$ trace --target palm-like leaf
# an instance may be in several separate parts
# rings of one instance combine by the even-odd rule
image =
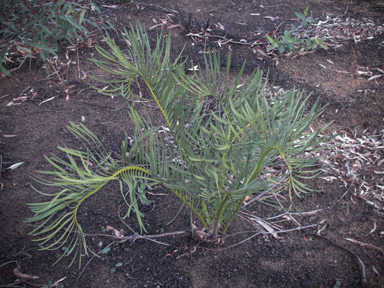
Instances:
[[[141,219],[142,215],[138,208],[138,200],[146,204],[149,202],[144,194],[136,193],[135,185],[138,179],[155,183],[155,179],[150,178],[150,171],[139,165],[121,167],[105,150],[96,136],[83,125],[77,126],[73,123],[67,127],[69,131],[80,139],[86,147],[86,151],[81,151],[59,147],[61,151],[65,152],[68,160],[64,160],[54,155],[46,158],[56,171],[36,171],[41,174],[49,175],[51,180],[46,180],[38,176],[34,177],[36,181],[48,186],[59,187],[59,192],[52,194],[44,193],[34,188],[38,192],[45,196],[51,197],[51,201],[29,204],[31,210],[35,213],[34,217],[27,219],[26,222],[41,222],[29,235],[38,237],[39,244],[42,250],[51,250],[66,246],[62,255],[58,261],[63,257],[75,252],[75,255],[88,255],[88,248],[77,216],[80,205],[89,197],[93,195],[101,189],[109,182],[113,180],[120,181],[122,188],[122,183],[127,183],[131,191],[129,199],[125,199],[129,207],[128,211],[135,210],[141,228],[144,228]],[[155,131],[150,131],[142,135],[135,134],[140,143],[141,138],[145,138]],[[130,151],[131,154],[138,152],[135,144]],[[124,198],[123,189],[120,190]]]
[[[56,177],[53,181],[42,183],[60,187],[62,192],[48,196],[53,197],[52,201],[30,205],[36,214],[29,222],[42,221],[39,227],[32,231],[32,235],[48,235],[37,239],[45,249],[58,248],[67,240],[71,243],[64,256],[69,255],[79,245],[78,252],[87,254],[87,246],[77,216],[78,207],[85,199],[95,193],[111,180],[117,180],[128,185],[130,192],[128,201],[129,211],[134,210],[142,228],[141,215],[137,203],[138,197],[144,204],[148,201],[143,194],[137,192],[137,182],[161,183],[173,191],[193,211],[207,231],[213,228],[213,236],[217,237],[219,229],[225,232],[240,208],[247,195],[262,195],[266,204],[273,205],[269,198],[287,188],[291,198],[311,191],[300,179],[314,177],[313,173],[316,160],[313,155],[321,147],[313,148],[324,141],[330,140],[331,136],[318,136],[326,127],[320,128],[313,132],[308,132],[311,124],[324,110],[317,107],[317,103],[308,111],[306,101],[298,91],[293,90],[278,96],[268,95],[261,71],[256,71],[243,81],[244,65],[234,81],[229,81],[230,53],[227,57],[226,71],[221,71],[220,54],[215,52],[205,56],[205,68],[201,67],[190,76],[186,74],[183,65],[178,63],[179,57],[171,64],[170,57],[170,36],[164,42],[161,33],[153,49],[143,28],[138,24],[136,29],[132,28],[123,35],[128,47],[125,55],[108,35],[106,41],[112,52],[97,47],[98,52],[108,61],[92,60],[98,66],[114,75],[117,79],[106,81],[112,88],[99,92],[112,96],[121,95],[126,98],[133,95],[130,87],[139,77],[143,80],[160,110],[169,129],[169,135],[164,136],[150,121],[131,107],[130,116],[135,126],[135,141],[126,158],[127,139],[121,152],[124,166],[119,166],[102,148],[96,137],[85,126],[78,127],[72,124],[71,132],[78,136],[89,149],[84,152],[61,148],[67,154],[69,161],[64,161],[54,156],[47,159],[56,170],[52,172],[40,172]],[[272,177],[265,167],[278,164],[286,166],[287,174]],[[206,111],[210,104],[214,103],[215,111]],[[88,162],[97,163],[93,168],[83,164]],[[74,229],[78,232],[76,237],[71,236]],[[78,159],[84,167],[79,167]],[[63,213],[64,209],[71,211]]]

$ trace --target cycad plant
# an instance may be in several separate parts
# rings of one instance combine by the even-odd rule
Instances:
[[[317,107],[317,101],[310,109],[299,91],[292,90],[280,95],[273,95],[268,92],[260,71],[255,71],[243,79],[244,65],[236,77],[230,81],[230,53],[222,69],[220,53],[214,52],[204,55],[204,65],[195,67],[193,72],[186,71],[184,64],[179,64],[180,56],[174,61],[170,60],[170,36],[166,38],[159,34],[155,46],[151,47],[148,35],[139,24],[123,34],[128,49],[123,52],[108,35],[106,39],[111,53],[97,46],[98,51],[105,61],[92,60],[96,65],[114,75],[115,79],[110,81],[98,80],[108,84],[110,88],[99,91],[110,96],[139,97],[132,92],[131,86],[139,80],[146,85],[150,94],[147,98],[152,98],[164,117],[163,124],[158,126],[152,124],[146,113],[139,114],[134,106],[130,106],[130,117],[135,126],[134,140],[129,146],[127,138],[123,143],[121,161],[116,161],[104,149],[95,135],[82,125],[71,124],[68,129],[82,141],[87,150],[81,151],[58,147],[68,155],[66,160],[54,156],[46,157],[55,170],[39,173],[51,175],[51,181],[36,178],[42,183],[56,187],[59,191],[45,196],[51,197],[50,201],[30,205],[35,215],[26,221],[41,223],[30,235],[37,236],[41,249],[55,249],[66,246],[62,257],[74,253],[81,255],[88,254],[88,248],[77,215],[79,207],[87,197],[92,196],[110,181],[119,181],[123,198],[124,186],[128,186],[130,193],[125,199],[128,206],[128,215],[134,210],[141,228],[145,232],[138,201],[148,204],[143,186],[164,185],[180,198],[180,207],[187,205],[199,220],[207,235],[215,239],[221,233],[225,233],[238,212],[247,196],[259,197],[259,201],[273,206],[276,193],[288,193],[290,199],[312,191],[302,181],[316,176],[316,159],[314,155],[331,136],[319,136],[326,127],[319,128],[315,131],[309,129],[314,120],[321,114],[324,108]],[[280,166],[282,173],[272,173],[270,167]]]

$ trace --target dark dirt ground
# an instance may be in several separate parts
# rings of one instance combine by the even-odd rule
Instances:
[[[86,201],[82,208],[80,220],[91,248],[98,253],[110,243],[110,251],[99,258],[84,258],[81,269],[75,264],[68,268],[71,259],[65,259],[52,267],[57,258],[57,251],[38,251],[36,245],[27,234],[33,229],[23,219],[33,216],[26,203],[43,201],[43,197],[32,190],[30,176],[34,171],[49,169],[43,155],[57,152],[57,145],[79,148],[80,144],[65,128],[70,122],[83,123],[97,135],[108,150],[118,155],[125,128],[129,136],[133,131],[126,109],[114,110],[123,104],[123,99],[103,97],[89,86],[97,84],[89,76],[109,77],[86,59],[97,55],[94,47],[87,47],[69,54],[74,63],[79,59],[79,65],[69,65],[68,74],[63,70],[70,87],[57,86],[60,80],[53,76],[45,78],[54,71],[33,61],[30,70],[27,64],[7,78],[0,79],[0,154],[2,158],[0,201],[0,287],[112,287],[333,287],[340,281],[339,287],[363,287],[362,270],[356,256],[364,263],[369,287],[384,287],[384,229],[383,212],[369,204],[355,192],[359,187],[346,187],[340,179],[330,182],[320,179],[311,185],[324,190],[296,203],[301,211],[312,211],[322,208],[328,209],[309,215],[296,217],[301,225],[322,224],[309,229],[281,234],[277,240],[272,235],[260,234],[236,246],[230,247],[257,233],[254,227],[241,218],[236,219],[224,244],[219,245],[200,242],[189,236],[172,236],[159,239],[170,246],[142,240],[114,244],[112,239],[101,235],[106,225],[127,230],[118,217],[118,209],[123,203],[117,184],[113,183]],[[258,67],[268,73],[271,83],[283,89],[299,88],[321,97],[321,104],[329,104],[322,119],[324,123],[334,120],[333,128],[354,131],[361,136],[365,130],[373,132],[383,130],[384,77],[369,81],[367,76],[356,72],[374,68],[384,69],[384,32],[368,40],[342,42],[342,46],[295,57],[275,57],[266,53],[265,45],[260,44],[253,47],[237,44],[217,45],[218,38],[210,37],[199,42],[194,41],[185,30],[177,27],[168,30],[172,35],[172,50],[175,55],[185,46],[183,56],[195,61],[201,61],[203,49],[220,49],[224,55],[232,49],[232,71],[237,72],[246,59],[246,74]],[[109,19],[118,31],[138,20],[148,29],[163,19],[168,24],[188,24],[188,14],[192,13],[190,31],[196,33],[210,19],[210,24],[216,26],[210,35],[224,35],[227,39],[265,42],[265,34],[288,29],[290,24],[299,22],[293,12],[301,12],[310,4],[310,16],[323,20],[329,15],[354,18],[360,21],[368,18],[381,25],[384,21],[384,11],[381,1],[349,1],[305,0],[285,1],[272,0],[246,1],[184,1],[147,1],[143,4],[118,5],[117,0],[95,1],[101,9],[104,18]],[[144,219],[149,235],[189,229],[189,212],[185,210],[171,225],[166,225],[176,214],[179,208],[178,200],[160,187],[147,196],[156,204],[143,208],[147,215]],[[249,209],[261,219],[282,213],[260,205],[256,205]],[[368,166],[362,174],[366,182],[384,184],[378,176],[374,177]],[[32,280],[15,274],[14,270],[18,266],[21,273],[41,277]],[[292,220],[281,223],[284,230],[298,227]],[[151,114],[157,123],[163,121],[160,112],[152,109]],[[126,222],[139,232],[134,216]],[[351,238],[370,245],[364,247],[344,239]],[[118,43],[125,46],[119,33],[111,33]],[[15,170],[6,169],[16,162],[25,162]],[[322,228],[321,235],[331,240],[303,233],[315,233]],[[184,16],[174,11],[176,3]],[[156,33],[154,28],[148,32],[154,38]],[[59,286],[48,286],[62,279]],[[219,23],[224,26],[224,30],[218,28]],[[62,61],[68,61],[62,53]],[[381,147],[378,154],[384,156]]]

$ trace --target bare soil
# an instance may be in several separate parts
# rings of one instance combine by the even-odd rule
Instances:
[[[339,178],[331,182],[320,178],[310,185],[324,191],[296,201],[300,211],[324,210],[308,215],[297,215],[295,219],[302,225],[320,224],[310,228],[281,234],[276,238],[266,232],[262,234],[242,218],[236,219],[226,239],[219,244],[206,243],[192,238],[190,234],[157,238],[168,246],[145,240],[115,242],[104,229],[108,225],[129,235],[129,231],[119,217],[119,207],[125,208],[117,183],[111,183],[103,190],[86,201],[82,208],[80,220],[90,246],[96,253],[101,252],[108,244],[111,249],[108,253],[99,253],[99,257],[84,258],[80,269],[76,263],[69,267],[71,259],[65,259],[52,267],[58,256],[58,251],[40,251],[28,233],[34,228],[23,221],[32,215],[26,203],[45,201],[44,197],[35,192],[30,185],[35,184],[30,176],[34,171],[50,169],[43,156],[58,152],[56,146],[66,146],[79,149],[82,145],[65,129],[69,122],[83,123],[97,135],[108,151],[119,154],[125,130],[129,136],[134,132],[126,108],[115,110],[125,103],[122,99],[105,97],[89,86],[100,84],[91,79],[90,75],[106,78],[110,77],[86,59],[98,56],[94,47],[83,47],[76,51],[69,51],[67,60],[64,49],[60,59],[66,64],[70,58],[74,63],[60,71],[69,84],[62,85],[49,66],[35,60],[12,73],[12,77],[0,78],[0,147],[1,165],[0,215],[1,219],[0,244],[0,287],[76,287],[384,287],[384,224],[381,197],[383,181],[368,165],[359,175],[376,189],[376,199],[362,198],[359,192],[362,188],[351,183],[346,186]],[[380,1],[275,0],[243,1],[219,1],[151,0],[141,3],[120,5],[117,0],[97,0],[103,16],[111,22],[117,31],[110,34],[123,49],[125,44],[121,36],[122,29],[138,21],[148,30],[149,35],[155,39],[157,29],[164,28],[172,34],[172,53],[177,54],[184,48],[183,57],[196,62],[203,60],[202,52],[220,48],[223,57],[232,49],[232,71],[236,74],[246,60],[246,75],[258,68],[265,72],[276,89],[298,88],[313,93],[312,99],[319,97],[321,105],[328,104],[322,120],[325,124],[334,120],[333,128],[361,137],[365,133],[383,130],[384,76],[368,81],[373,75],[379,75],[384,68],[384,33],[338,42],[341,46],[293,57],[268,53],[265,46],[267,34],[280,33],[299,21],[293,12],[301,12],[310,4],[310,15],[317,20],[327,21],[327,16],[354,19],[362,23],[370,18],[375,26],[384,24],[384,7]],[[150,235],[190,229],[189,211],[185,210],[169,225],[181,206],[178,200],[162,187],[158,187],[147,196],[156,202],[150,206],[143,208],[146,214],[144,221]],[[249,208],[257,217],[265,218],[282,213],[260,205]],[[147,107],[155,123],[165,123],[158,109]],[[280,224],[283,229],[294,229],[299,226],[291,219]],[[209,18],[209,37],[191,36],[205,29]],[[125,221],[136,231],[140,232],[134,216]],[[100,37],[94,36],[92,45],[105,46]],[[220,36],[237,43],[217,43],[221,38],[213,36]],[[17,162],[25,162],[15,170],[7,169]],[[346,237],[368,244],[364,246],[346,240]],[[382,143],[376,154],[383,157]],[[378,166],[375,171],[380,172],[384,170]],[[364,264],[364,270],[359,262],[357,256]],[[363,280],[365,270],[367,283]],[[60,284],[52,286],[58,279]]]

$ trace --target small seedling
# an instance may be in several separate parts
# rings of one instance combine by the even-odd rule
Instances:
[[[318,39],[313,37],[309,38],[307,30],[301,31],[306,27],[308,23],[315,23],[314,19],[310,17],[307,17],[308,13],[309,6],[305,9],[304,14],[297,12],[294,14],[302,20],[301,24],[297,27],[293,24],[291,24],[291,31],[285,30],[283,35],[278,37],[279,38],[274,39],[268,35],[265,35],[270,43],[268,50],[269,51],[276,49],[278,49],[279,53],[285,53],[286,51],[296,53],[301,50],[305,48],[305,51],[314,50],[320,47],[327,49],[329,48],[323,43],[325,38]]]

